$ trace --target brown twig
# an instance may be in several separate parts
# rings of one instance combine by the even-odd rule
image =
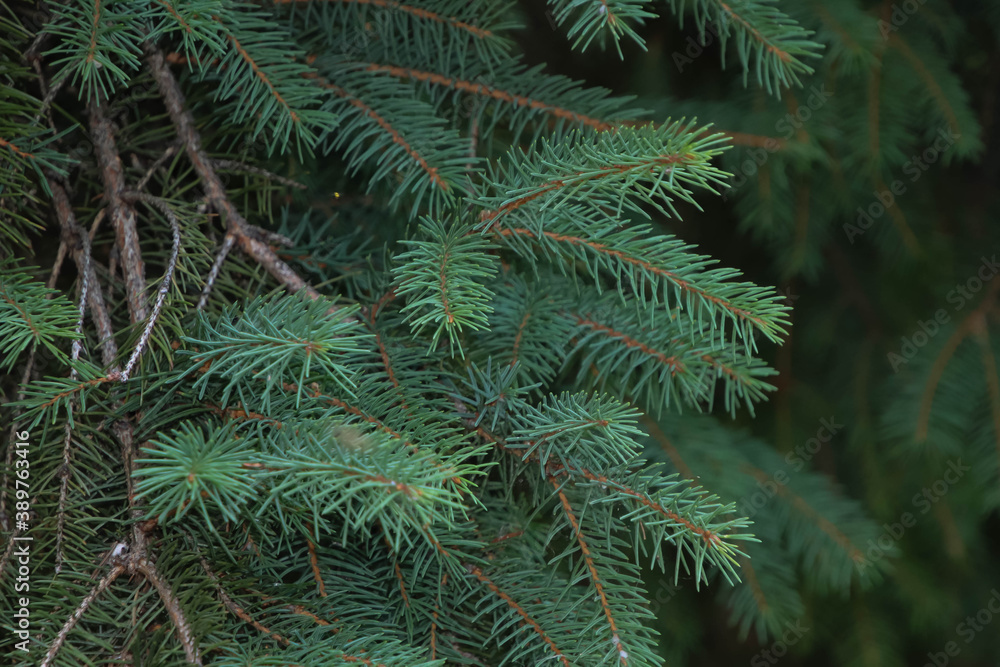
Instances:
[[[68,486],[70,474],[70,467],[72,434],[71,419],[67,418],[64,425],[63,464],[59,472],[60,482],[60,489],[57,514],[56,555],[55,573],[60,573],[62,568],[66,506],[68,498]],[[78,361],[82,348],[81,342],[86,306],[87,295],[90,288],[87,272],[82,272],[79,284],[79,312],[75,332],[77,336],[72,343],[71,362]],[[77,398],[74,394],[69,401],[69,409],[71,413],[77,408]],[[79,378],[76,367],[71,365],[70,378],[73,382]]]
[[[104,196],[110,211],[110,218],[116,234],[116,243],[120,252],[131,322],[136,323],[146,320],[147,312],[144,300],[145,285],[144,266],[141,256],[134,208],[122,198],[125,187],[124,176],[111,122],[107,117],[105,105],[95,99],[90,103],[90,119],[91,135],[104,184]]]
[[[224,238],[223,243],[206,278],[205,284],[196,309],[200,312],[205,306],[211,293],[215,281],[228,254],[231,250],[235,242],[235,235],[227,233]]]
[[[145,558],[141,558],[137,561],[135,569],[144,575],[149,582],[155,587],[177,630],[178,635],[185,652],[187,662],[191,664],[203,665],[193,633],[185,617],[178,601],[167,582],[160,576],[152,562]]]
[[[176,143],[170,145],[162,155],[156,159],[146,172],[135,188],[136,191],[142,191],[145,187],[152,176],[159,168],[177,152],[178,144]]]
[[[233,236],[238,246],[292,292],[304,291],[313,299],[321,298],[319,293],[296,274],[292,268],[282,261],[267,244],[260,241],[249,230],[250,226],[228,197],[211,161],[205,153],[192,116],[185,108],[183,94],[176,79],[170,70],[162,54],[153,44],[146,42],[144,48],[150,68],[178,136],[195,170],[198,174],[210,203],[219,212],[225,215],[227,226],[227,235]]]
[[[114,338],[112,325],[91,259],[91,253],[89,236],[77,224],[67,193],[61,184],[49,175],[48,183],[53,196],[54,208],[62,230],[64,240],[72,251],[80,276],[86,275],[90,287],[87,294],[88,304],[102,347],[102,362],[106,368],[111,368],[118,351]]]
[[[237,161],[231,160],[213,160],[212,163],[217,170],[226,170],[242,172],[258,175],[296,189],[307,190],[306,186],[291,179],[280,176],[262,168]]]

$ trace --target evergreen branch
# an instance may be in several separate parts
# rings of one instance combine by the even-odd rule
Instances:
[[[352,316],[354,309],[340,309],[333,313],[324,300],[309,301],[295,297],[268,300],[256,299],[242,308],[227,308],[215,323],[199,315],[200,333],[183,339],[195,346],[198,351],[184,351],[195,363],[188,372],[200,369],[198,364],[207,364],[202,375],[194,383],[202,399],[211,378],[218,377],[226,381],[220,400],[224,408],[241,383],[249,379],[265,379],[260,399],[266,408],[274,388],[293,383],[298,387],[296,401],[300,400],[304,386],[315,378],[321,377],[353,396],[355,387],[351,374],[344,362],[344,355],[361,351],[359,345],[368,338],[367,334],[355,333],[357,322]]]
[[[730,36],[734,37],[743,72],[744,86],[751,67],[751,53],[755,52],[754,68],[759,83],[764,85],[767,91],[780,95],[781,86],[801,85],[800,76],[811,74],[815,70],[802,59],[819,57],[821,45],[809,39],[812,34],[774,6],[774,0],[731,0],[727,3],[722,0],[690,0],[696,25],[703,39],[708,21],[714,17],[723,51]],[[677,15],[682,15],[688,6],[689,0],[669,0],[671,8]]]
[[[710,165],[710,160],[724,149],[718,133],[707,137],[695,135],[693,122],[675,121],[656,127],[622,128],[616,133],[574,133],[567,141],[539,140],[530,152],[512,150],[507,160],[489,175],[486,189],[472,201],[485,209],[480,216],[481,227],[488,229],[524,215],[534,214],[548,207],[574,200],[588,203],[591,209],[604,212],[627,209],[648,217],[638,203],[653,203],[665,215],[668,211],[657,204],[661,201],[672,211],[671,198],[675,196],[696,205],[690,187],[697,186],[711,190],[714,184],[722,185],[723,173]]]
[[[205,559],[200,557],[202,565],[216,589],[220,599],[228,610],[236,617],[283,645],[287,646],[291,644],[290,640],[282,636],[263,625],[250,616],[244,609],[237,604],[221,585],[218,576],[213,572]]]
[[[6,505],[10,479],[10,474],[14,469],[13,461],[15,448],[8,445],[6,453],[2,481],[0,485],[0,528],[8,530]],[[15,400],[21,403],[25,398],[25,392],[35,364],[37,346],[32,346],[23,370]],[[68,250],[66,242],[61,239],[49,278],[46,284],[46,289],[53,290],[59,275]],[[16,407],[10,417],[10,426],[7,442],[12,443],[16,441],[18,422],[22,411]],[[3,556],[0,560],[0,580],[12,552],[14,542],[13,537],[19,531],[15,531],[11,538]],[[82,331],[82,314],[78,320],[77,329]],[[42,298],[49,299],[54,292],[50,292]]]
[[[726,506],[714,504],[714,497],[704,495],[699,489],[691,487],[676,490],[688,483],[681,481],[663,480],[654,473],[633,472],[634,485],[630,485],[615,477],[610,477],[574,463],[567,463],[573,458],[559,453],[559,461],[544,461],[538,453],[530,450],[538,443],[529,440],[526,445],[510,444],[482,427],[469,424],[471,428],[486,441],[492,443],[502,451],[516,456],[522,461],[539,463],[543,478],[550,481],[561,477],[606,489],[610,488],[622,495],[618,498],[609,495],[608,502],[624,501],[636,508],[628,515],[636,525],[663,526],[667,524],[676,530],[670,536],[662,529],[656,541],[661,543],[665,540],[673,542],[679,538],[687,538],[688,542],[682,542],[687,548],[679,548],[677,556],[678,574],[684,551],[689,552],[696,560],[696,579],[700,582],[704,577],[704,558],[721,569],[727,578],[734,573],[732,554],[740,551],[726,540],[747,538],[742,534],[726,534],[721,531],[732,528],[740,529],[748,524],[745,520],[728,521],[712,525],[715,515],[734,509],[732,505]],[[655,498],[647,489],[654,489],[660,487]],[[588,452],[587,447],[580,447],[578,453]],[[644,520],[637,512],[647,515]],[[628,470],[628,466],[616,470]]]
[[[60,339],[69,339],[77,344],[81,335],[71,329],[75,318],[72,305],[54,290],[34,281],[27,275],[16,270],[7,262],[1,262],[0,267],[0,356],[5,358],[0,367],[10,371],[23,351],[40,347],[50,352],[59,360],[66,363],[66,356],[58,346]]]
[[[983,326],[982,322],[987,312],[993,308],[996,295],[1000,290],[1000,281],[992,281],[989,286],[987,293],[976,309],[963,319],[948,339],[933,363],[928,377],[922,386],[921,397],[914,432],[914,440],[919,443],[925,441],[927,437],[934,399],[938,389],[938,385],[950,361],[961,343],[979,326]]]
[[[625,36],[638,44],[644,46],[644,41],[631,24],[641,24],[647,19],[656,18],[656,14],[647,11],[646,7],[650,4],[648,0],[547,0],[552,9],[555,22],[560,26],[571,20],[573,21],[567,36],[573,39],[573,47],[585,51],[596,37],[603,42],[603,37],[609,36],[613,42],[620,58],[623,58],[620,41]]]
[[[221,79],[216,98],[233,98],[231,114],[235,122],[242,122],[251,118],[255,121],[252,137],[256,138],[267,129],[269,151],[285,149],[293,137],[300,151],[302,143],[309,149],[313,148],[321,135],[331,131],[338,123],[337,115],[330,111],[328,95],[318,95],[307,79],[316,74],[303,59],[305,53],[287,47],[295,41],[282,29],[277,27],[269,15],[244,10],[236,14],[221,13],[213,17],[219,22],[221,31],[228,43],[228,47],[218,66],[204,73],[221,72]]]
[[[464,354],[458,335],[465,328],[477,330],[487,328],[492,292],[482,284],[496,273],[494,263],[485,252],[490,245],[479,235],[469,235],[469,229],[462,225],[452,224],[449,230],[441,220],[425,218],[421,223],[422,236],[430,240],[414,240],[405,242],[411,249],[398,257],[399,265],[392,271],[397,282],[395,289],[397,295],[408,297],[407,303],[402,309],[416,334],[429,325],[436,325],[431,341],[431,347],[436,346],[442,334],[447,333],[452,352],[457,347],[460,354]]]
[[[406,86],[397,82],[377,81],[353,65],[339,62],[322,65],[321,69],[335,84],[323,77],[315,77],[322,88],[331,91],[337,98],[333,107],[341,118],[340,132],[323,141],[324,148],[342,151],[352,170],[370,164],[372,154],[381,153],[378,166],[371,175],[371,185],[387,180],[397,172],[402,178],[390,196],[390,203],[394,205],[405,195],[410,194],[413,199],[411,211],[416,212],[425,196],[432,212],[451,205],[454,189],[465,189],[460,185],[467,160],[464,154],[465,144],[459,135],[436,116],[431,106],[412,97]]]
[[[488,577],[484,573],[478,566],[468,565],[468,571],[482,583],[495,595],[508,605],[512,611],[522,618],[545,643],[556,657],[560,660],[565,667],[569,667],[570,663],[551,638],[534,618],[530,616],[521,605],[502,590]]]
[[[634,395],[643,400],[650,410],[660,411],[674,400],[701,410],[714,404],[716,387],[721,379],[725,390],[723,405],[732,414],[741,401],[752,413],[755,402],[762,401],[773,387],[764,380],[775,373],[758,358],[742,354],[715,337],[714,332],[704,332],[688,323],[681,313],[675,311],[670,319],[651,327],[644,325],[636,311],[637,303],[627,300],[622,308],[612,297],[588,297],[584,294],[581,312],[564,312],[564,317],[577,328],[574,351],[581,353],[578,377],[581,381],[589,381],[602,389],[609,385],[617,388],[618,396]],[[596,377],[589,378],[590,368],[596,369]]]
[[[790,490],[784,485],[778,485],[778,493],[789,499],[794,508],[819,526],[822,532],[828,535],[849,557],[855,564],[861,566],[866,562],[863,552],[833,523],[807,502],[804,498]],[[743,469],[761,482],[765,482],[769,480],[768,474],[762,470],[748,464],[744,464]]]
[[[80,98],[109,98],[117,87],[127,85],[131,78],[127,70],[136,71],[140,64],[140,27],[150,13],[145,7],[136,11],[131,3],[111,2],[99,0],[76,0],[54,5],[50,21],[43,33],[61,38],[56,46],[45,54],[56,57],[50,64],[59,70],[53,78],[58,82],[66,78],[75,84],[79,81]]]
[[[460,20],[454,16],[450,16],[424,8],[392,0],[321,0],[322,2],[333,3],[368,5],[404,13],[419,19],[436,22],[467,33],[472,36],[479,39],[486,39],[494,36],[493,31],[473,25],[465,21]],[[305,3],[309,0],[275,0],[276,5]]]
[[[578,521],[569,502],[556,477],[550,476],[549,480],[556,491],[563,509],[584,559],[591,582],[600,600],[600,604],[611,632],[610,641],[617,653],[621,664],[627,666],[629,654],[627,648],[622,641],[604,589],[604,585],[596,569],[592,555]]]
[[[533,111],[547,114],[557,119],[592,128],[598,131],[605,131],[613,129],[614,125],[602,120],[523,95],[518,94],[496,87],[463,79],[450,77],[432,72],[397,66],[374,64],[368,64],[365,71],[386,74],[403,79],[410,79],[456,91],[465,92]]]

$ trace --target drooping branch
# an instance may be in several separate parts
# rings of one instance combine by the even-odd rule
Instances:
[[[228,197],[211,161],[203,150],[193,117],[184,105],[184,97],[179,85],[160,51],[153,45],[147,42],[144,48],[150,68],[178,136],[204,188],[209,201],[216,210],[225,215],[227,227],[227,236],[231,236],[243,251],[260,264],[275,278],[293,292],[303,291],[314,299],[320,298],[320,294],[295,273],[293,269],[280,259],[270,247],[256,238],[249,230],[249,224]],[[213,275],[218,274],[213,266]]]

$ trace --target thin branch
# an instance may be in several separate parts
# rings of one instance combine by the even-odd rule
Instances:
[[[262,168],[237,161],[220,159],[212,161],[213,166],[218,170],[226,171],[226,170],[249,173],[269,179],[290,187],[302,190],[306,190],[308,187],[291,179],[280,176]]]
[[[77,624],[99,595],[111,585],[126,569],[124,565],[117,563],[81,602],[65,623],[50,646],[46,655],[39,667],[50,667],[56,655],[64,643],[69,633]]]
[[[175,626],[181,643],[184,648],[188,664],[203,665],[193,633],[185,617],[178,601],[166,581],[160,576],[152,562],[144,558],[137,561],[136,570],[144,575],[155,587]]]
[[[154,307],[149,317],[145,328],[134,350],[121,374],[121,382],[127,382],[134,365],[140,357],[151,335],[157,319],[168,294],[173,274],[176,268],[180,245],[180,224],[178,218],[166,203],[162,199],[143,193],[136,192],[123,194],[123,199],[137,199],[156,208],[162,212],[167,219],[171,227],[173,242],[170,258],[162,280]]]
[[[164,153],[156,159],[136,186],[135,190],[141,192],[145,187],[155,172],[165,164],[178,150],[178,145],[176,142],[170,145]]]
[[[87,295],[89,308],[102,346],[102,361],[105,368],[111,368],[118,353],[111,322],[91,259],[90,237],[78,226],[66,191],[58,181],[49,175],[48,182],[53,198],[54,208],[62,230],[63,238],[72,251],[80,276],[86,275],[90,288]]]
[[[236,239],[232,233],[227,233],[224,238],[224,241],[207,277],[205,283],[201,296],[197,305],[197,310],[200,311],[205,307],[221,268]]]
[[[134,208],[122,199],[125,188],[123,170],[117,147],[111,122],[107,117],[105,105],[93,99],[90,105],[90,120],[91,134],[104,185],[104,196],[110,211],[110,216],[116,235],[116,243],[120,251],[131,323],[137,323],[146,319],[147,312],[144,300],[145,287],[144,266],[141,255]]]
[[[63,550],[66,509],[68,497],[68,487],[70,475],[72,432],[71,419],[67,417],[64,427],[63,456],[63,464],[58,474],[60,478],[60,489],[57,516],[56,547],[56,557],[55,570],[56,574],[61,572],[63,560]],[[87,272],[82,272],[79,291],[79,313],[75,333],[77,337],[72,341],[71,363],[78,361],[82,348],[81,340],[83,333],[83,328],[87,295],[90,288]],[[69,405],[70,414],[76,410],[76,394],[70,398]],[[70,378],[73,382],[79,378],[76,367],[71,365]]]

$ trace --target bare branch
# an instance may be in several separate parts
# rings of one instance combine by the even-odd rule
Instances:
[[[144,298],[145,289],[144,266],[141,255],[134,208],[120,197],[125,189],[124,175],[114,136],[113,126],[107,116],[104,104],[95,100],[90,103],[90,120],[91,134],[104,185],[104,196],[110,211],[110,216],[116,235],[116,243],[120,251],[131,322],[137,323],[146,319],[147,313]]]
[[[143,193],[132,192],[123,194],[123,199],[136,199],[155,207],[163,213],[171,226],[173,242],[170,258],[161,283],[153,310],[149,317],[145,328],[134,350],[121,374],[121,382],[127,382],[134,365],[140,357],[151,335],[154,326],[168,294],[173,274],[176,268],[180,245],[180,224],[178,218],[166,203],[162,199]]]
[[[89,307],[102,347],[102,362],[106,368],[111,368],[118,353],[114,338],[112,326],[92,263],[89,236],[78,226],[66,192],[62,185],[49,175],[48,181],[53,197],[54,208],[62,230],[64,240],[72,251],[80,276],[86,275],[90,288],[87,293]]]
[[[306,186],[291,179],[286,178],[259,167],[236,161],[230,160],[212,160],[213,166],[218,170],[227,170],[243,172],[261,176],[290,187],[302,190],[307,190]]]
[[[152,562],[145,558],[141,558],[136,564],[136,570],[141,573],[154,585],[176,628],[188,662],[197,665],[203,665],[197,645],[192,631],[176,597],[165,580],[160,576]]]
[[[206,279],[205,285],[197,306],[197,310],[201,311],[207,303],[210,294],[223,264],[228,254],[231,250],[235,242],[235,236],[227,232],[219,252]]]
[[[229,199],[211,161],[205,153],[192,116],[184,107],[184,96],[175,77],[170,70],[161,52],[152,43],[146,42],[144,48],[151,70],[179,138],[184,146],[190,160],[202,183],[209,201],[215,209],[226,216],[227,233],[233,236],[239,247],[294,293],[303,289],[314,300],[321,296],[279,258],[269,246],[255,238],[249,230],[250,226]]]
[[[56,655],[64,643],[69,633],[78,623],[97,597],[115,581],[126,569],[124,565],[116,564],[108,573],[90,592],[66,621],[51,645],[40,667],[50,667]]]

